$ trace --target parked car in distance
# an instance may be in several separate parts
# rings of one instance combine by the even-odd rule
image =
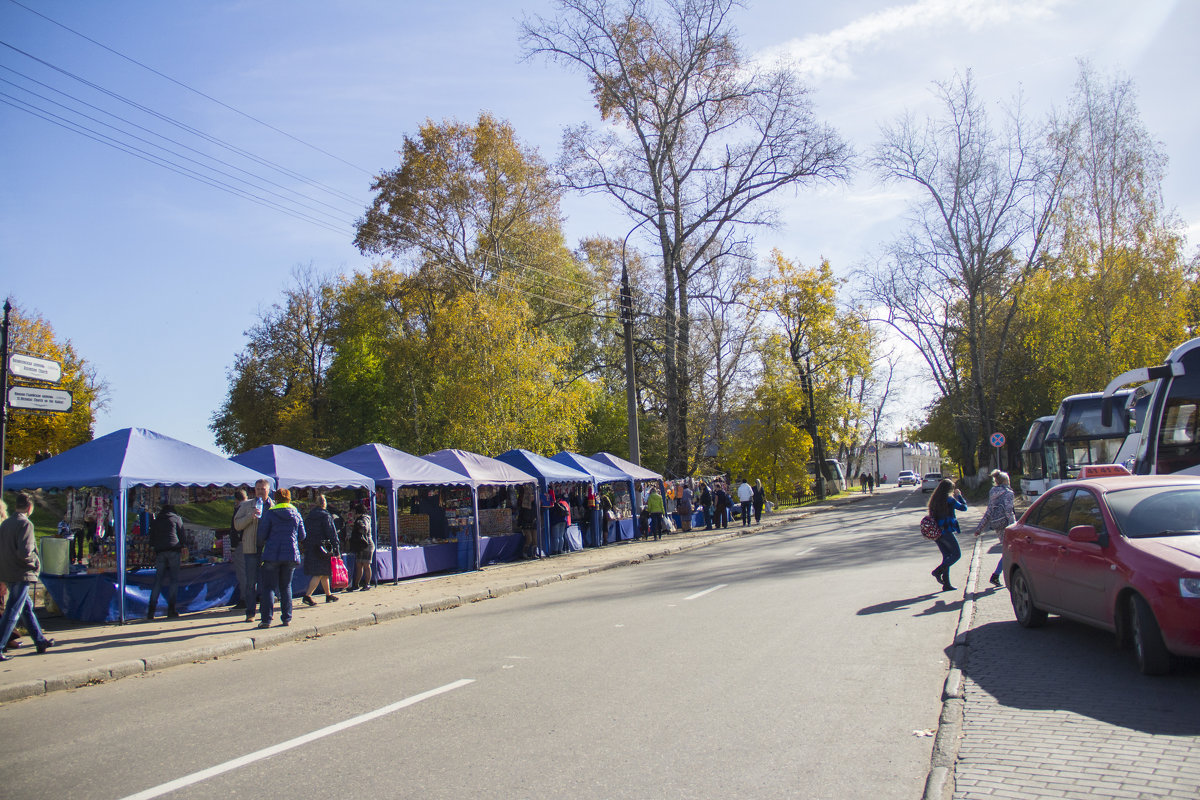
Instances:
[[[906,470],[900,472],[898,476],[898,488],[906,486],[915,486],[919,485],[920,481],[917,475],[912,471]]]
[[[922,492],[930,492],[934,491],[943,479],[944,476],[940,473],[928,473],[924,475],[921,484]]]
[[[1158,475],[1091,478],[1062,484],[1044,493],[1003,535],[1004,568],[1016,619],[1024,628],[1043,626],[1050,612],[1116,633],[1119,644],[1133,647],[1139,669],[1146,674],[1162,674],[1170,670],[1172,656],[1200,658],[1200,476]]]

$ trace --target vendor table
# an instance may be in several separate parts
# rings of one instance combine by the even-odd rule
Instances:
[[[457,570],[459,566],[458,557],[458,542],[416,546],[402,546],[398,551],[399,574],[393,577],[391,548],[380,548],[376,550],[374,562],[375,580],[380,582],[413,577],[425,574]],[[480,537],[480,565],[485,566],[513,561],[519,559],[523,543],[523,537],[520,533],[502,536]],[[353,558],[347,557],[347,567],[353,569]]]
[[[42,574],[41,580],[54,601],[68,618],[85,622],[117,622],[120,618],[117,572],[107,573],[64,575]],[[176,607],[181,614],[232,604],[237,590],[236,578],[231,564],[182,565]],[[140,569],[126,573],[125,604],[127,619],[146,616],[155,569]],[[160,600],[159,615],[165,612],[166,600],[165,596]]]

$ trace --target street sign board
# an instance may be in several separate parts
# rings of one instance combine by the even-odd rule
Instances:
[[[8,390],[8,404],[10,408],[56,412],[66,412],[71,409],[73,400],[71,392],[65,390],[20,386],[13,386]]]
[[[60,362],[14,353],[9,357],[9,371],[16,376],[56,383],[61,379],[62,373]]]
[[[1003,446],[1006,440],[1004,434],[999,432],[991,434],[990,441],[991,445],[998,448]]]

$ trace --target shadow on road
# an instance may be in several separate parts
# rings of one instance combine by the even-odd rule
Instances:
[[[896,612],[911,609],[915,606],[933,601],[932,604],[917,612],[914,616],[925,616],[938,613],[949,612],[957,612],[962,606],[961,598],[955,601],[947,602],[940,591],[937,591],[909,598],[889,601],[859,609],[857,616]]]
[[[1183,736],[1200,735],[1200,661],[1180,659],[1171,675],[1160,677],[1141,676],[1131,653],[1117,648],[1112,634],[1053,616],[1043,629],[1023,629],[1014,621],[990,622],[971,630],[966,674],[1001,705],[1028,710],[1064,710],[1111,724],[1151,734]]]

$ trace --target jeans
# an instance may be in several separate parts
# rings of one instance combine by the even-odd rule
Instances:
[[[706,530],[711,530],[713,523],[713,516],[711,507],[707,505],[703,507],[703,516],[706,528]]]
[[[149,600],[148,609],[148,615],[155,613],[157,603],[165,578],[167,585],[168,614],[175,613],[179,579],[181,554],[179,551],[164,551],[156,553],[155,564],[156,573]]]
[[[558,554],[564,552],[566,530],[567,526],[565,522],[555,522],[551,524],[551,554]]]
[[[270,623],[272,619],[275,594],[278,594],[280,599],[280,616],[282,622],[289,622],[292,617],[292,578],[296,565],[290,561],[264,561],[258,575],[261,582],[261,622]]]
[[[650,532],[656,539],[660,539],[664,531],[664,516],[663,512],[650,512]]]
[[[246,584],[246,572],[245,559],[241,542],[231,550],[231,562],[233,566],[239,592],[239,600],[244,604],[248,595]]]
[[[751,501],[741,501],[741,506],[742,526],[751,526]]]
[[[0,618],[0,649],[7,644],[19,620],[23,622],[36,643],[42,643],[46,639],[34,612],[32,590],[35,584],[22,581],[7,583],[8,595],[2,618]]]
[[[246,614],[249,619],[254,616],[258,607],[259,597],[261,587],[259,580],[259,565],[260,561],[258,552],[244,553],[243,559],[245,578],[245,590],[243,594],[243,598],[246,604]]]
[[[716,527],[719,529],[727,528],[729,517],[729,509],[723,508],[717,511]]]
[[[961,550],[958,542],[954,534],[948,531],[943,531],[942,535],[935,541],[942,554],[943,558],[940,568],[944,575],[948,575],[949,568],[961,558]]]

